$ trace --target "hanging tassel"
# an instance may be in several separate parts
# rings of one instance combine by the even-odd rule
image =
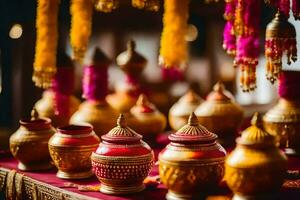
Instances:
[[[85,53],[87,49],[89,39],[91,32],[92,19],[93,9],[93,1],[91,0],[72,0],[71,3],[71,7],[70,9],[72,18],[71,23],[71,29],[70,34],[71,44],[73,51],[73,59],[77,61],[82,62]]]
[[[236,52],[236,38],[234,30],[234,24],[235,10],[236,4],[235,6],[236,0],[227,0],[226,3],[224,15],[225,20],[227,21],[224,28],[223,37],[223,47],[226,51],[228,55],[234,56]]]
[[[280,11],[281,12],[288,18],[289,18],[290,4],[290,0],[279,0],[279,6],[278,8]]]
[[[279,96],[282,98],[293,100],[299,100],[300,98],[300,71],[282,71],[279,76],[278,91]]]
[[[267,61],[266,66],[266,72],[267,70],[266,76],[269,81],[273,83],[277,80],[278,76],[282,69],[282,58],[284,53],[286,53],[288,58],[287,64],[291,65],[291,61],[295,62],[297,59],[296,35],[295,27],[290,23],[289,23],[287,19],[281,12],[277,12],[275,17],[267,26],[266,30],[265,49],[265,56]]]
[[[156,12],[158,11],[160,7],[160,3],[159,0],[132,0],[132,6],[137,8],[139,9],[143,9],[151,11],[155,11]]]
[[[181,69],[185,68],[187,63],[188,55],[187,43],[185,39],[185,36],[187,32],[188,24],[187,24],[189,8],[189,0],[165,0],[164,5],[164,10],[165,8],[163,19],[163,25],[164,25],[162,34],[161,39],[161,43],[159,63],[162,67],[169,68],[181,68]]]
[[[36,43],[35,57],[34,66],[34,70],[32,78],[33,81],[37,87],[46,88],[50,88],[52,79],[56,72],[56,56],[57,44],[58,32],[57,21],[59,5],[60,0],[38,0],[37,12],[36,25],[37,32]]]
[[[111,12],[119,7],[119,0],[95,0],[95,8],[98,12],[99,11],[107,13]]]
[[[104,54],[99,48],[96,48],[94,52],[91,64],[85,66],[82,84],[83,84],[83,97],[88,100],[93,101],[100,101],[104,100],[108,92],[108,66],[111,62]]]
[[[293,15],[295,19],[296,20],[300,20],[300,4],[299,0],[292,0],[292,9]]]
[[[55,114],[59,116],[67,116],[69,117],[71,115],[70,110],[70,102],[71,104],[70,97],[74,91],[75,72],[73,64],[69,57],[64,53],[59,53],[58,60],[58,69],[53,80],[52,87],[52,89],[54,93],[54,100]]]

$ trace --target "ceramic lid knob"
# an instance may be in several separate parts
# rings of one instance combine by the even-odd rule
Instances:
[[[97,66],[110,65],[112,63],[111,59],[108,58],[103,52],[100,48],[96,47],[94,50],[90,60],[88,63],[90,65]]]

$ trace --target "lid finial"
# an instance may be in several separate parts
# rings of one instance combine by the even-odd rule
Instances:
[[[225,87],[223,83],[220,81],[219,81],[213,86],[213,90],[217,92],[220,92],[224,91]]]
[[[149,102],[147,96],[144,94],[140,94],[139,98],[138,99],[136,104],[142,106],[143,105],[147,105]]]
[[[125,117],[123,113],[121,113],[118,118],[117,123],[118,126],[122,128],[128,127],[127,126],[127,122]]]
[[[127,50],[132,53],[133,51],[134,53],[135,49],[136,45],[134,40],[130,39],[127,43]]]
[[[31,120],[34,120],[39,118],[39,114],[36,108],[34,107],[31,112]]]
[[[256,126],[260,128],[261,128],[261,117],[259,113],[260,112],[255,112],[253,115],[252,119],[251,120],[251,125]]]
[[[197,126],[199,123],[197,116],[193,113],[195,112],[192,112],[189,117],[188,121],[188,125],[193,126]]]

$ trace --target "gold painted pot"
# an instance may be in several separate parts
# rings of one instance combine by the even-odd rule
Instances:
[[[225,179],[229,187],[234,193],[235,195],[233,199],[276,199],[276,194],[279,190],[283,182],[287,164],[287,158],[276,146],[275,137],[261,129],[262,127],[262,123],[257,113],[256,113],[252,120],[252,126],[243,131],[241,137],[237,139],[237,146],[231,154],[227,157],[225,165]]]
[[[221,143],[226,146],[230,146],[234,141],[235,136],[240,125],[243,119],[243,111],[241,107],[234,101],[232,96],[229,92],[225,90],[223,83],[218,82],[214,87],[212,92],[208,95],[206,101],[201,104],[196,110],[195,113],[198,118],[200,124],[204,126],[209,130],[217,134]]]
[[[178,130],[187,124],[190,113],[194,112],[196,109],[203,101],[193,90],[190,90],[183,96],[170,108],[169,113],[169,117],[168,115],[170,127],[174,130]]]
[[[92,125],[94,130],[99,137],[100,137],[105,134],[115,126],[115,125],[114,121],[118,118],[118,114],[116,110],[114,110],[105,100],[103,101],[86,101],[81,104],[77,112],[74,113],[70,120],[70,124],[82,124],[87,123]]]
[[[69,121],[72,114],[75,113],[78,108],[80,104],[80,100],[78,99],[74,96],[70,96],[70,116],[60,116],[55,114],[55,110],[54,93],[50,90],[46,90],[43,94],[42,98],[35,103],[35,107],[42,118],[43,117],[50,118],[54,127],[64,126],[69,124]]]
[[[131,108],[130,113],[131,114],[129,118],[128,119],[128,124],[132,129],[141,134],[144,138],[149,139],[154,138],[160,133],[162,133],[166,126],[166,118],[152,103],[148,101],[147,97],[145,95],[141,94],[138,99],[135,106]]]
[[[209,131],[204,127],[200,125],[194,113],[191,113],[188,123],[175,133],[169,136],[171,143],[166,146],[159,154],[159,172],[162,183],[168,188],[168,193],[166,197],[168,200],[191,199],[198,199],[206,195],[206,192],[216,189],[224,174],[224,164],[226,153],[225,149],[221,145],[216,142],[217,136]]]
[[[90,157],[93,151],[95,151],[100,141],[99,137],[96,135],[91,126],[70,125],[68,126],[58,128],[58,131],[53,135],[49,141],[49,150],[51,157],[54,162],[55,166],[58,168],[57,177],[65,179],[78,179],[87,178],[93,175],[91,168],[91,161]]]
[[[275,136],[281,148],[285,148],[285,153],[290,154],[299,154],[300,150],[300,101],[294,101],[282,98],[280,98],[277,104],[265,114],[263,118],[264,126],[265,130],[269,133]]]
[[[35,109],[32,112],[31,119],[24,119],[20,120],[20,127],[10,138],[10,149],[13,156],[19,161],[18,168],[25,171],[41,170],[48,169],[52,167],[51,160],[48,149],[48,141],[53,134],[55,133],[55,129],[51,125],[51,120],[47,118],[39,118],[37,113]]]
[[[117,123],[117,127],[114,128],[102,137],[102,141],[96,151],[91,155],[93,169],[97,177],[101,183],[100,191],[107,194],[113,194],[113,195],[134,193],[141,191],[145,188],[143,182],[150,172],[154,161],[154,154],[150,146],[141,140],[142,136],[138,134],[130,128],[129,128],[123,115],[120,115]]]

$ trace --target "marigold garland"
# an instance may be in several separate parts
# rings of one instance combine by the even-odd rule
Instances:
[[[143,9],[151,11],[158,11],[160,7],[160,3],[159,0],[132,0],[132,6],[140,9]]]
[[[119,0],[95,0],[95,7],[97,11],[99,11],[107,13],[111,12],[119,7]]]
[[[56,72],[56,56],[57,44],[58,32],[57,23],[58,11],[60,0],[38,0],[37,12],[36,25],[37,32],[36,43],[35,57],[34,66],[34,70],[32,78],[33,81],[37,87],[48,88],[51,86],[51,82]]]
[[[70,34],[71,44],[73,51],[73,58],[77,61],[82,62],[82,60],[87,49],[88,44],[90,35],[91,33],[92,17],[93,11],[93,0],[72,0],[70,9],[72,18],[71,21],[71,29]]]
[[[171,68],[173,67],[178,68],[182,68],[186,67],[186,63],[188,58],[187,45],[185,38],[187,31],[188,24],[187,24],[189,8],[189,0],[165,0],[164,5],[164,10],[165,8],[163,19],[163,25],[164,25],[162,34],[161,38],[160,59],[160,65],[166,68]]]

